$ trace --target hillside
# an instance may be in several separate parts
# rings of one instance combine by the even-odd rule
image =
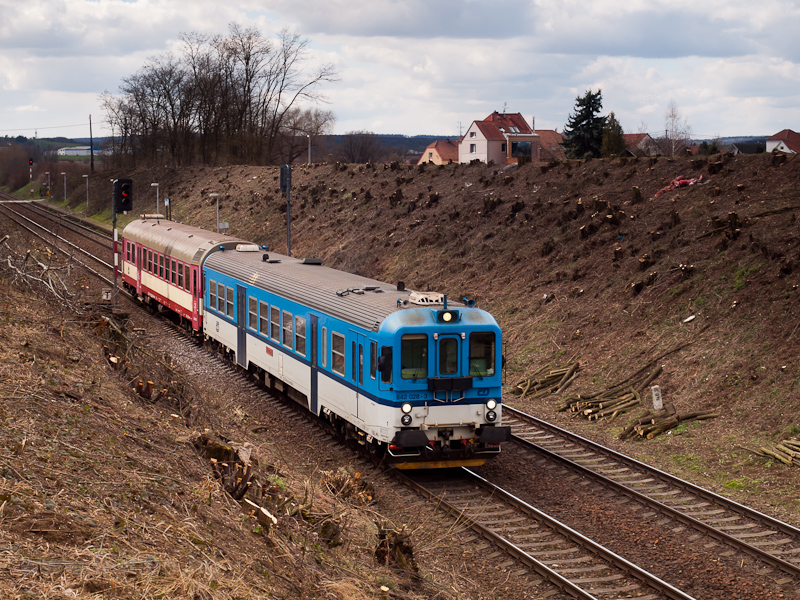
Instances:
[[[328,265],[391,282],[403,280],[410,289],[436,289],[453,299],[472,298],[496,316],[506,333],[507,385],[547,365],[578,358],[583,368],[571,391],[587,391],[611,385],[667,352],[658,382],[666,399],[682,410],[715,410],[722,418],[692,426],[681,435],[623,447],[668,468],[704,475],[702,483],[723,490],[765,491],[776,486],[788,495],[793,472],[749,453],[764,442],[797,432],[800,340],[798,213],[800,158],[756,155],[697,158],[619,159],[505,166],[479,164],[440,166],[318,164],[294,168],[291,210],[293,255],[321,257]],[[280,194],[277,168],[227,167],[152,170],[133,173],[136,189],[150,191],[149,182],[159,181],[162,195],[171,198],[174,218],[213,230],[216,206],[208,194],[219,193],[220,220],[230,222],[229,232],[286,252],[285,197]],[[591,424],[569,420],[569,426],[612,444],[621,424]],[[565,419],[557,398],[545,398],[519,406],[556,421]],[[795,516],[800,508],[794,494],[791,499],[769,499]],[[659,192],[677,178],[700,180],[694,185]],[[136,213],[155,209],[140,205],[149,194],[138,192]]]

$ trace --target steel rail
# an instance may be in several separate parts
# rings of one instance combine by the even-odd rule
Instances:
[[[504,416],[511,416],[519,421],[529,423],[546,432],[557,435],[567,442],[586,448],[599,455],[693,495],[700,499],[728,510],[737,515],[793,538],[796,542],[800,542],[800,531],[788,524],[686,481],[578,435],[504,404]],[[598,469],[561,455],[556,451],[514,433],[512,424],[512,439],[516,442],[536,450],[584,475],[588,475],[627,496],[641,502],[678,521],[748,554],[777,569],[796,578],[800,578],[800,566],[784,560],[767,551],[746,542],[712,525],[685,513],[623,483],[605,475]],[[591,462],[587,457],[582,457],[585,462]],[[658,490],[660,495],[665,495],[664,490]]]

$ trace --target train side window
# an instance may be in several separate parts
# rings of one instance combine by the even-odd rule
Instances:
[[[213,280],[209,280],[209,308],[216,310],[217,308],[217,283]]]
[[[370,377],[372,380],[376,380],[377,366],[377,343],[374,341],[370,341]]]
[[[477,333],[472,333],[469,338],[469,375],[478,377],[493,376],[495,373],[495,357],[496,353],[495,340],[495,334],[492,332],[481,332]]]
[[[253,330],[257,330],[258,324],[258,304],[257,299],[251,296],[248,296],[248,327]]]
[[[126,257],[126,261],[130,262],[131,251],[130,242],[126,241],[125,244]]]
[[[177,265],[177,287],[179,288],[183,288],[184,286],[184,275],[183,266],[180,262]]]
[[[198,275],[197,270],[192,270],[192,295],[197,298],[197,293],[198,289],[197,282]]]
[[[295,316],[295,351],[302,356],[306,356],[306,318],[299,316]]]
[[[283,337],[282,341],[283,345],[290,349],[294,348],[292,345],[293,331],[293,315],[287,311],[283,311]]]
[[[191,268],[189,264],[184,264],[184,271],[185,275],[184,280],[184,290],[189,291],[190,287],[190,276]]]
[[[280,342],[280,309],[275,306],[271,306],[270,319],[271,324],[270,333],[270,338],[275,341]]]
[[[322,366],[325,367],[327,366],[327,327],[321,327],[321,348]]]
[[[217,303],[214,308],[223,315],[225,312],[225,286],[221,283],[217,283]]]
[[[164,257],[163,255],[159,255],[159,277],[163,279],[164,277]]]
[[[401,339],[401,378],[414,380],[426,378],[428,371],[428,340],[426,334],[404,334]]]
[[[258,330],[261,335],[268,336],[269,334],[269,307],[266,302],[260,301],[259,304],[259,326]]]
[[[363,385],[364,363],[364,350],[362,344],[358,344],[358,383],[360,386]]]
[[[153,269],[153,265],[152,264],[153,260],[152,251],[148,249],[147,253],[148,257],[147,266],[147,271],[152,273]]]
[[[170,280],[173,285],[175,285],[176,281],[176,262],[173,258],[171,261],[171,271]]]
[[[333,371],[341,376],[345,376],[345,337],[338,333],[332,331],[331,350],[332,357],[331,366]]]
[[[234,318],[234,287],[226,287],[227,305],[227,309],[226,313],[229,318]]]

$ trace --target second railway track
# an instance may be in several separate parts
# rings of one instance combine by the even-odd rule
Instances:
[[[779,572],[774,578],[778,584],[784,585],[800,579],[800,530],[790,525],[702,488],[551,424],[505,405],[504,420],[511,424],[514,441],[547,457],[585,476],[593,478],[614,491],[658,511],[673,520],[753,557]]]

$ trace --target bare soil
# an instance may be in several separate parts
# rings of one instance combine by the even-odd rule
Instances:
[[[701,159],[616,160],[504,166],[313,165],[294,168],[291,211],[293,255],[321,257],[328,265],[418,289],[435,289],[454,299],[471,298],[496,316],[505,331],[508,386],[543,366],[578,357],[583,368],[570,392],[608,387],[679,344],[691,343],[662,361],[661,392],[681,410],[713,409],[723,416],[644,442],[617,442],[620,424],[578,422],[555,410],[562,403],[555,397],[509,403],[800,526],[797,468],[776,464],[754,453],[762,443],[795,434],[800,423],[799,268],[798,228],[800,159],[763,155]],[[0,340],[0,588],[4,597],[223,598],[280,597],[375,598],[383,584],[395,598],[540,597],[549,590],[519,579],[512,566],[486,559],[485,546],[404,498],[378,481],[373,505],[329,491],[323,473],[354,466],[348,453],[320,451],[317,438],[306,438],[242,384],[210,366],[156,332],[137,339],[131,327],[155,331],[133,314],[125,341],[103,324],[98,289],[75,275],[73,283],[87,304],[80,315],[47,302],[47,292],[21,289],[19,277],[3,271]],[[158,181],[176,219],[213,230],[217,207],[208,194],[219,193],[221,220],[231,223],[228,232],[286,253],[286,203],[278,188],[278,168],[236,166],[215,168],[158,169],[122,174],[133,177],[137,212],[152,212],[149,182]],[[283,507],[313,503],[316,518],[283,517],[269,532],[229,497],[193,443],[204,430],[253,445],[262,480],[278,487]],[[421,573],[375,562],[376,521],[382,518],[415,531]],[[342,521],[345,544],[333,547],[318,537],[325,519]],[[140,377],[170,391],[156,402],[144,400],[132,389]],[[104,214],[108,173],[92,181],[92,212]],[[700,178],[700,183],[655,195],[677,177]],[[107,355],[126,356],[127,371],[113,370]],[[81,210],[86,199],[81,189],[70,202]],[[17,255],[36,244],[19,240]]]
[[[661,361],[664,371],[655,382],[680,412],[707,410],[721,413],[721,418],[685,426],[649,442],[615,442],[624,420],[588,424],[555,412],[561,401],[555,396],[532,401],[507,400],[520,408],[559,423],[745,503],[754,504],[794,524],[800,524],[800,494],[797,471],[755,454],[761,444],[797,434],[800,427],[800,239],[798,233],[800,156],[758,155],[571,161],[507,166],[478,164],[441,166],[316,164],[295,166],[291,196],[292,254],[322,258],[326,264],[389,282],[404,281],[407,288],[445,292],[451,300],[468,297],[496,316],[504,330],[507,386],[544,366],[580,359],[582,371],[569,393],[607,388],[670,350],[687,344]],[[228,232],[286,252],[286,196],[280,193],[278,168],[236,167],[146,170],[133,175],[139,191],[159,180],[163,195],[171,198],[174,218],[213,230],[217,207],[208,194],[219,193],[221,220],[230,223]],[[693,185],[661,191],[678,178],[698,181]]]

